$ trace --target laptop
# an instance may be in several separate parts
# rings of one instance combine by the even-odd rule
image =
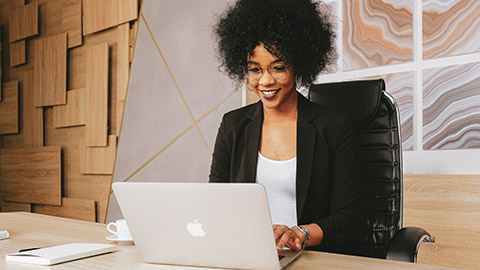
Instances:
[[[119,182],[112,185],[116,197],[122,212],[127,222],[137,249],[144,262],[172,265],[223,268],[252,269],[281,269],[297,258],[301,251],[285,250],[277,252],[272,227],[266,194],[264,187],[258,184],[177,183],[131,183]]]

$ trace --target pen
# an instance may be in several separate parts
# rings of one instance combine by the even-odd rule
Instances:
[[[17,252],[23,252],[30,251],[34,250],[41,249],[41,247],[35,247],[33,248],[22,249]]]

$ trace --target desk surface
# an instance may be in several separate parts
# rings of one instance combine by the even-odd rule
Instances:
[[[178,269],[178,267],[142,263],[134,245],[119,245],[116,252],[51,266],[41,266],[11,262],[5,262],[5,254],[12,253],[24,248],[50,246],[75,242],[111,243],[104,238],[110,234],[106,229],[105,224],[96,223],[29,213],[18,213],[0,213],[0,230],[8,230],[11,238],[4,240],[0,240],[0,269],[49,269],[53,270],[60,269]],[[293,263],[286,269],[290,270],[313,269],[373,269],[442,269],[441,267],[384,260],[317,252],[306,251]],[[197,268],[182,267],[182,269],[201,269]]]

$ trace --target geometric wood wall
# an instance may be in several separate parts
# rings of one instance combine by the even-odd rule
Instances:
[[[6,211],[18,209],[53,215],[104,222],[109,198],[117,143],[123,110],[140,4],[140,0],[0,0],[0,124],[0,208]]]

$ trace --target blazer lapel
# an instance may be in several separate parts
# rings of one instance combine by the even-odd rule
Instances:
[[[243,181],[250,183],[255,183],[256,179],[256,173],[258,154],[262,126],[263,118],[263,105],[261,101],[260,101],[255,105],[244,115],[252,121],[245,126],[245,147],[244,152],[245,158],[243,159],[245,163],[244,166],[244,177]]]
[[[296,185],[297,215],[297,219],[300,220],[301,218],[309,187],[313,165],[314,154],[317,132],[316,127],[310,122],[317,117],[317,114],[311,106],[310,102],[304,98],[300,93],[298,96],[298,109],[297,132],[297,162]]]

